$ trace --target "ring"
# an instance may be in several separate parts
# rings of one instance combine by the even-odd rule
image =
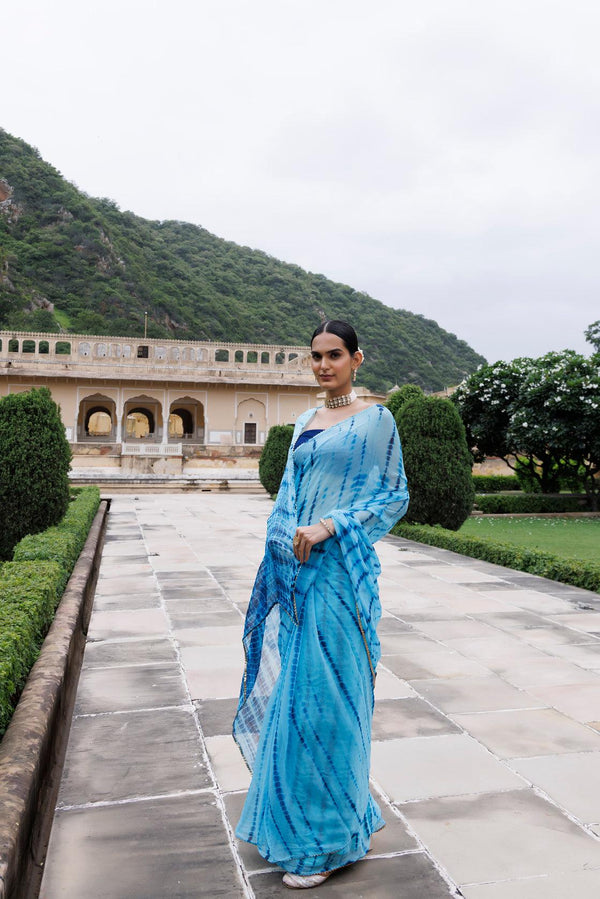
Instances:
[[[299,537],[297,536],[296,535],[293,539],[293,546],[295,547],[298,545],[299,541]]]

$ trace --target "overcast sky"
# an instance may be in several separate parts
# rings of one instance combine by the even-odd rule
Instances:
[[[571,347],[589,354],[582,331],[600,316],[600,4],[595,0],[368,0],[89,0],[20,0],[6,6],[2,16],[2,127],[37,147],[42,155],[88,195],[108,197],[145,218],[193,221],[216,234],[348,284],[392,305],[432,318],[492,361]]]

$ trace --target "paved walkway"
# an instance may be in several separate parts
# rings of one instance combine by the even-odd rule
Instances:
[[[380,582],[384,614],[380,628],[383,656],[378,675],[372,758],[373,787],[389,824],[374,840],[369,858],[335,875],[311,896],[422,899],[462,896],[471,899],[598,899],[600,892],[600,596],[409,542],[391,538],[378,545],[383,570]],[[252,846],[235,843],[233,832],[249,777],[229,732],[244,661],[240,641],[245,606],[260,557],[270,501],[263,496],[191,495],[117,496],[113,503],[67,757],[41,893],[43,899],[166,899],[173,897],[288,897],[279,872],[262,860]]]

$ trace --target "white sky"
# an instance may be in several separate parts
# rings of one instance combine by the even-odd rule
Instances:
[[[598,51],[600,4],[595,0],[364,0],[74,0],[20,0],[6,6],[2,18],[2,127],[37,147],[43,157],[89,195],[108,197],[145,218],[192,221],[216,234],[348,284],[387,303],[434,319],[492,361],[571,347],[589,354],[582,331],[600,316],[600,65]]]

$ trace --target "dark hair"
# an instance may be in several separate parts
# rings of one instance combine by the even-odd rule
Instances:
[[[322,333],[332,333],[339,337],[343,342],[351,355],[354,355],[358,350],[358,339],[355,331],[351,325],[344,321],[340,320],[328,320],[320,324],[314,332],[311,338],[311,346],[316,336]]]

